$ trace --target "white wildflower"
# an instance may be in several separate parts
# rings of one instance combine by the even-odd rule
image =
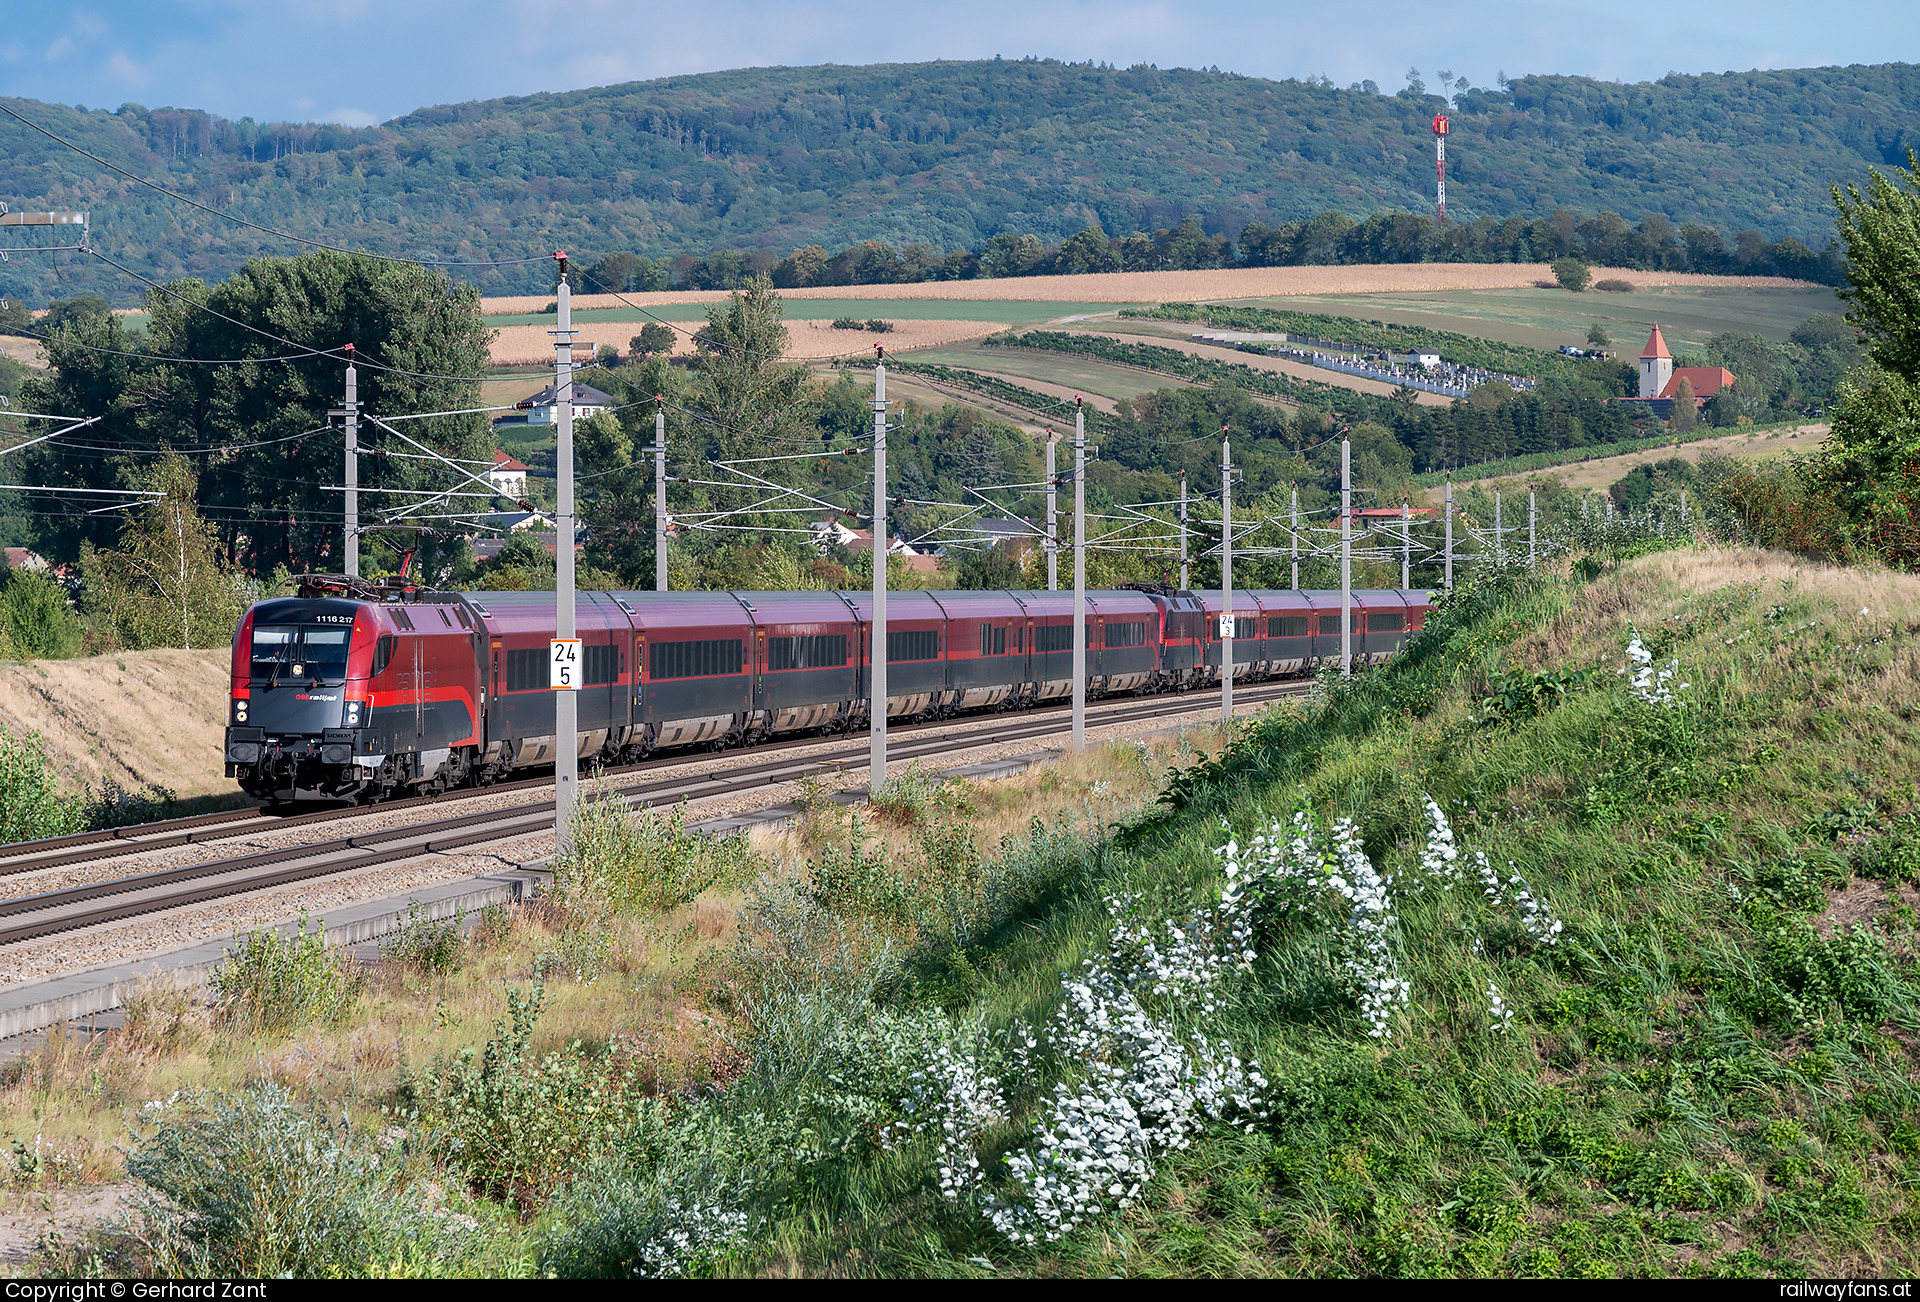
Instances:
[[[1667,665],[1655,671],[1653,653],[1645,647],[1638,632],[1630,627],[1631,637],[1625,651],[1630,664],[1615,671],[1622,676],[1631,673],[1629,686],[1635,697],[1644,704],[1672,709],[1678,702],[1677,691],[1686,690],[1691,684],[1681,683],[1676,689],[1671,681],[1678,671],[1680,663],[1677,658],[1670,659]]]
[[[1512,1009],[1506,1005],[1494,981],[1489,979],[1486,992],[1489,1000],[1490,1029],[1502,1032],[1511,1030],[1514,1013]]]

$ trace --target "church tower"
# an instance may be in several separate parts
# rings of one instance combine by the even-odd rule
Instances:
[[[1672,379],[1674,362],[1656,322],[1639,360],[1639,398],[1646,399],[1660,397]]]

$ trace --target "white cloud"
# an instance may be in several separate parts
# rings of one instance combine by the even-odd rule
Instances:
[[[135,85],[145,85],[149,79],[148,70],[130,58],[122,51],[116,51],[107,62],[111,72],[122,80]]]
[[[320,115],[311,120],[329,122],[350,127],[364,127],[376,125],[381,119],[374,114],[358,108],[338,108],[328,113]]]

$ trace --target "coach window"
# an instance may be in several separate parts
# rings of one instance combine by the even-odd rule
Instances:
[[[889,630],[887,637],[888,662],[903,661],[932,660],[938,658],[938,632],[933,630],[911,630],[895,631]]]

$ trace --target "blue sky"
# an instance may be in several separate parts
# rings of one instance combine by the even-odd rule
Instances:
[[[1568,72],[1629,81],[1687,72],[1920,60],[1920,4],[1839,0],[1823,5],[1756,0],[1627,5],[1555,0],[1493,0],[1478,4],[1369,0],[1349,4],[1145,3],[1134,0],[978,0],[946,5],[800,0],[724,0],[667,5],[608,0],[145,0],[63,3],[11,5],[0,35],[0,93],[112,109],[124,102],[209,109],[229,117],[373,123],[426,105],[739,67],[1037,55],[1063,59],[1205,67],[1278,78],[1322,73],[1343,85],[1366,78],[1396,90],[1413,64],[1432,82],[1439,68],[1491,85],[1498,73]]]

